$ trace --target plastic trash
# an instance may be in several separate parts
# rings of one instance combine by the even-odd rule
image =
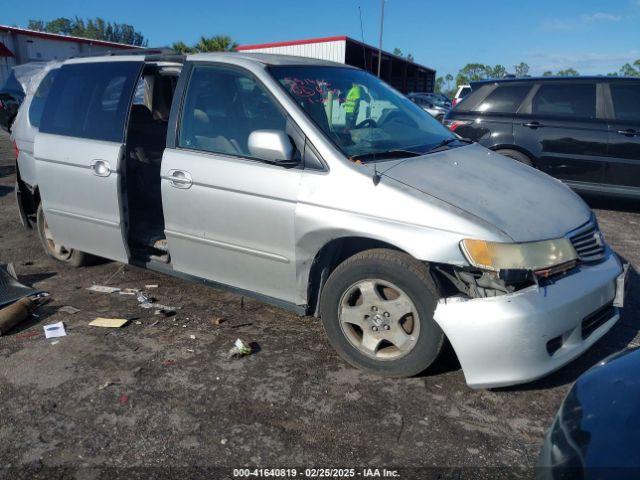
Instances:
[[[234,346],[230,349],[229,354],[229,358],[236,358],[250,355],[253,351],[251,346],[239,338],[234,342]]]

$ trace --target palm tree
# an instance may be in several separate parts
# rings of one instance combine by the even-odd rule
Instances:
[[[451,90],[451,83],[454,79],[453,75],[449,73],[447,74],[446,74],[444,78],[446,83],[446,90],[449,91]]]
[[[238,46],[236,42],[232,41],[231,37],[224,35],[217,35],[209,38],[201,37],[201,38],[194,48],[200,52],[230,51],[234,51],[237,46]]]
[[[177,41],[179,42],[175,42],[171,45],[171,49],[181,54],[186,54],[194,52],[194,51],[193,47],[190,47],[183,42],[181,41]]]

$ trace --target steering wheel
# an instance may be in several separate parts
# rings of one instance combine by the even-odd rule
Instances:
[[[359,129],[367,127],[374,128],[378,127],[377,126],[377,122],[373,119],[371,118],[367,118],[355,126],[355,129]]]
[[[378,125],[382,126],[392,122],[396,122],[400,124],[409,126],[414,127],[416,126],[414,121],[399,111],[397,110],[384,112],[379,120]]]

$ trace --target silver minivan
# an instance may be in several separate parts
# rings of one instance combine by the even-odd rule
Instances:
[[[524,383],[547,374],[580,355],[617,322],[624,291],[624,267],[603,239],[592,212],[578,196],[560,182],[454,135],[411,101],[374,76],[356,68],[319,60],[263,54],[210,53],[185,57],[147,54],[79,58],[66,61],[55,75],[35,140],[35,182],[19,185],[26,221],[35,223],[47,254],[74,265],[83,265],[94,255],[241,292],[301,314],[321,317],[329,341],[349,364],[384,376],[410,376],[424,371],[435,361],[447,340],[456,352],[468,384],[475,388]]]

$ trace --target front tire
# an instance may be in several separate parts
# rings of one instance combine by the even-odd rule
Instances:
[[[533,163],[531,159],[525,154],[515,150],[507,149],[502,149],[495,152],[502,155],[513,159],[523,164],[533,167]]]
[[[329,277],[321,295],[321,318],[329,341],[343,359],[355,367],[386,377],[406,377],[415,375],[425,370],[436,360],[444,345],[444,334],[433,318],[439,295],[426,265],[401,252],[385,249],[375,249],[359,253],[351,257],[338,266]]]
[[[89,265],[93,257],[89,254],[63,246],[55,241],[50,231],[43,210],[41,203],[37,210],[37,229],[40,240],[46,254],[50,257],[61,262],[66,263],[74,267],[79,267]]]

